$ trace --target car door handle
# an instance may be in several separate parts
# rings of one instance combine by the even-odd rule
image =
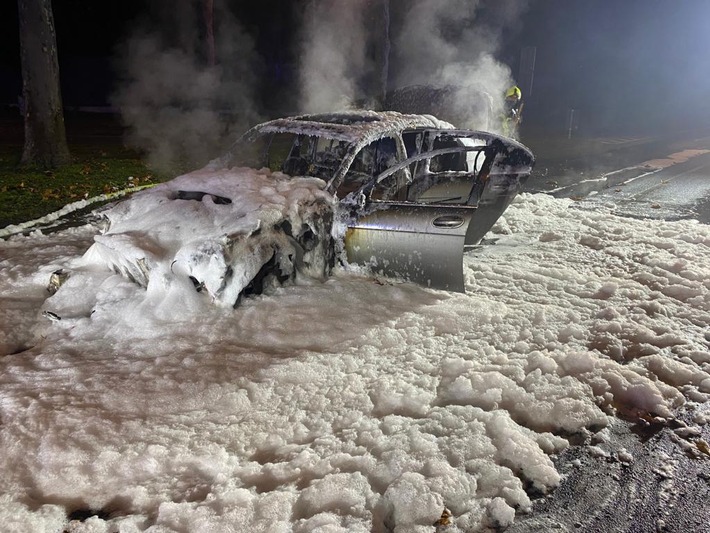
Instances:
[[[443,215],[434,219],[432,223],[435,227],[444,228],[457,228],[464,224],[464,220],[462,216],[456,215]]]

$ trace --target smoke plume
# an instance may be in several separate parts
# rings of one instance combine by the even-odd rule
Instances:
[[[114,94],[113,104],[119,107],[128,132],[127,143],[146,151],[150,163],[163,171],[197,166],[213,157],[240,132],[258,120],[254,98],[256,83],[256,54],[251,40],[221,0],[214,0],[213,17],[216,31],[213,45],[205,39],[203,0],[180,0],[173,2],[153,0],[151,16],[137,24],[134,31],[121,48],[119,61],[124,82]],[[214,53],[216,60],[213,65],[209,58]]]
[[[496,59],[504,32],[514,30],[522,14],[527,8],[527,1],[513,0],[310,0],[305,23],[307,37],[304,41],[301,74],[302,110],[308,112],[329,110],[360,104],[398,108],[403,104],[396,99],[384,100],[381,96],[381,80],[377,74],[383,70],[387,73],[384,85],[390,94],[401,94],[397,90],[419,86],[435,90],[436,94],[419,91],[415,99],[413,91],[405,91],[409,99],[407,112],[432,112],[426,108],[432,99],[447,100],[444,113],[455,117],[456,126],[496,129],[491,117],[497,117],[502,108],[504,91],[514,82],[510,68]]]
[[[357,99],[359,80],[366,68],[365,44],[367,40],[367,32],[364,26],[365,9],[370,0],[316,0],[309,3],[304,16],[303,27],[303,52],[300,69],[301,97],[300,110],[308,113],[328,111],[345,108],[351,105]]]
[[[298,76],[299,112],[324,112],[350,107],[405,109],[387,96],[402,88],[423,86],[407,111],[436,114],[458,126],[496,130],[490,120],[501,109],[505,89],[512,81],[511,70],[496,59],[502,35],[514,26],[525,7],[525,0],[303,0],[302,20],[289,22],[300,27]],[[128,133],[128,143],[146,151],[151,164],[163,170],[196,166],[220,154],[243,130],[261,120],[258,98],[263,65],[252,39],[230,10],[228,0],[149,0],[150,14],[134,25],[134,31],[120,49],[119,67],[124,79],[111,102],[120,108]],[[440,105],[434,113],[432,103],[436,100]]]

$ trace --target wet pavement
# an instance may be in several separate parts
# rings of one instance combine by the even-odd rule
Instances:
[[[666,423],[633,422],[615,419],[611,427],[597,435],[590,435],[586,446],[572,446],[555,458],[556,467],[563,476],[562,484],[548,496],[534,500],[532,513],[517,516],[514,526],[505,531],[512,533],[552,532],[608,533],[701,533],[710,531],[710,509],[707,504],[710,497],[710,458],[707,447],[710,437],[710,426],[694,424],[692,411],[686,411],[676,419]],[[695,408],[708,414],[710,406],[702,405]]]
[[[548,135],[536,135],[521,139],[523,143],[531,148],[536,157],[535,169],[523,188],[527,192],[544,192],[557,197],[578,198],[619,186],[648,172],[644,163],[687,150],[710,150],[710,128],[706,129],[682,131],[654,137],[596,138],[561,138]]]

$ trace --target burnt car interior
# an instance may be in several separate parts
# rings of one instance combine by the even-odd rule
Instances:
[[[464,290],[462,258],[465,248],[477,245],[519,192],[534,163],[534,157],[528,149],[515,141],[486,132],[414,125],[402,128],[398,125],[401,115],[395,116],[391,126],[369,129],[379,118],[354,115],[351,121],[347,116],[335,115],[272,123],[263,131],[256,130],[233,154],[230,161],[256,168],[266,167],[293,176],[313,176],[326,180],[326,189],[334,194],[347,213],[347,229],[344,238],[344,246],[348,262],[369,265],[372,271],[391,277],[399,277],[431,287],[459,291]],[[382,114],[383,127],[389,117]],[[341,126],[353,126],[352,130]]]
[[[478,197],[473,193],[480,192],[495,157],[486,158],[486,146],[472,147],[455,146],[450,148],[443,148],[411,157],[398,165],[379,175],[363,192],[369,199],[376,201],[393,201],[435,204],[448,204],[477,205]],[[467,158],[471,158],[471,170],[468,170]]]
[[[408,157],[374,178],[359,190],[353,192],[344,200],[345,204],[354,206],[352,220],[348,222],[345,246],[349,263],[368,264],[372,271],[391,277],[400,277],[426,286],[456,291],[465,290],[461,263],[466,246],[476,246],[517,194],[533,163],[532,153],[494,136],[478,132],[425,130],[403,133]]]
[[[397,142],[391,137],[384,137],[371,143],[360,150],[355,156],[345,176],[336,190],[336,196],[341,199],[364,186],[376,176],[384,172],[398,161]]]
[[[498,138],[482,132],[422,128],[402,131],[400,140],[386,135],[375,140],[353,153],[353,144],[337,137],[327,137],[327,130],[317,134],[298,132],[269,132],[259,136],[242,146],[235,159],[240,164],[256,168],[264,167],[293,176],[313,176],[329,181],[347,166],[347,171],[336,183],[334,193],[340,200],[362,189],[367,200],[408,202],[434,204],[478,205],[486,183],[494,167],[498,175],[514,180],[529,172],[532,161],[525,150],[507,146]]]
[[[377,176],[362,192],[368,200],[406,202],[432,204],[447,204],[477,206],[494,164],[500,166],[509,163],[510,155],[504,145],[495,140],[489,144],[455,136],[441,135],[428,139],[428,149],[423,141],[426,131],[413,134],[403,134],[407,148],[408,158]],[[518,180],[519,172],[511,170],[508,176],[511,180]],[[525,173],[525,165],[520,164],[520,175]]]

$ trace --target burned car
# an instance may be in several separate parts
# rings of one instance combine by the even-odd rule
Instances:
[[[265,122],[246,132],[223,157],[209,163],[206,167],[139,193],[103,210],[104,231],[85,255],[86,262],[106,266],[147,287],[156,277],[179,276],[222,306],[235,306],[244,296],[255,294],[303,275],[325,278],[336,263],[365,265],[375,273],[418,283],[428,287],[463,292],[462,258],[466,246],[478,243],[512,201],[531,172],[534,160],[532,153],[519,142],[485,132],[456,129],[432,116],[366,111],[292,117]]]

